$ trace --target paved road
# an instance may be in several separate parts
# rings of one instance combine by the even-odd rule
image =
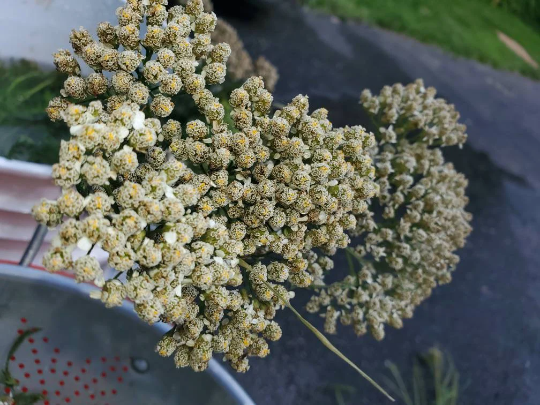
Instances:
[[[463,404],[537,405],[540,394],[540,193],[540,84],[512,73],[497,71],[477,63],[453,57],[437,49],[393,33],[359,24],[338,22],[334,19],[305,10],[288,0],[237,1],[237,9],[224,12],[225,1],[216,0],[217,8],[239,31],[249,51],[255,55],[264,54],[278,66],[281,76],[276,93],[277,100],[285,102],[298,93],[309,94],[313,108],[324,106],[330,109],[332,121],[337,125],[367,123],[356,101],[362,88],[378,91],[385,84],[411,81],[418,77],[438,88],[441,95],[456,104],[469,128],[470,141],[465,149],[452,151],[447,155],[470,179],[469,193],[475,228],[467,246],[461,253],[462,261],[451,285],[440,288],[399,331],[391,331],[382,343],[369,338],[356,339],[348,329],[332,340],[349,356],[373,376],[381,376],[385,371],[383,363],[386,358],[395,361],[405,369],[415,355],[435,344],[451,352],[467,387],[462,396]],[[336,402],[328,385],[337,383],[354,386],[357,391],[350,404],[384,404],[386,400],[324,349],[289,313],[281,316],[285,335],[282,342],[272,345],[272,354],[266,359],[254,363],[249,373],[239,378],[259,404],[330,404]]]

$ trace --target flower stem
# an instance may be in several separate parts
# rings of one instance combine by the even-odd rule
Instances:
[[[284,297],[275,289],[274,289],[270,283],[265,282],[265,284],[282,302],[285,306],[289,308],[304,325],[323,343],[323,345],[348,364],[389,399],[394,402],[396,401],[377,383],[363,371],[358,367],[329,341],[319,330],[308,321],[290,304],[288,300]],[[241,259],[239,262],[240,266],[244,267],[248,271],[252,269],[251,265]]]

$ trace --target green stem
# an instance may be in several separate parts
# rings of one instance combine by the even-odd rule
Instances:
[[[321,332],[308,321],[290,304],[288,300],[281,295],[270,283],[264,282],[265,285],[279,298],[281,302],[293,312],[296,316],[323,344],[326,347],[348,364],[389,399],[394,402],[395,400],[377,383],[357,366],[332,344]],[[239,264],[247,270],[250,271],[253,267],[241,259],[240,259]]]
[[[346,256],[348,264],[349,270],[350,275],[356,279],[356,275],[355,268],[352,258],[353,257],[352,253],[347,250],[346,251]]]

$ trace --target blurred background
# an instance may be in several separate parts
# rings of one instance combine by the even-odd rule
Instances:
[[[370,125],[358,102],[360,92],[367,87],[377,94],[383,86],[423,78],[427,85],[437,87],[440,96],[455,104],[469,130],[469,140],[465,148],[445,151],[446,157],[469,178],[470,211],[474,214],[474,232],[460,255],[462,259],[451,284],[437,289],[401,330],[391,330],[380,343],[370,337],[358,338],[346,328],[331,340],[351,359],[378,381],[388,379],[387,387],[403,378],[412,398],[397,403],[449,405],[454,404],[538,404],[540,396],[540,52],[540,1],[530,0],[212,0],[215,13],[224,20],[215,34],[232,45],[236,55],[220,97],[225,98],[235,83],[252,74],[262,74],[275,88],[275,103],[284,104],[299,93],[309,95],[311,108],[327,107],[334,125]],[[50,123],[44,111],[48,101],[60,91],[65,78],[53,70],[52,55],[58,48],[68,48],[69,31],[82,25],[91,30],[102,20],[112,20],[121,0],[0,0],[6,11],[0,14],[0,157],[0,261],[18,261],[35,227],[29,209],[41,196],[55,197],[58,193],[49,178],[49,165],[56,162],[60,140],[69,136],[63,125]],[[324,348],[287,310],[279,318],[285,337],[271,347],[272,355],[263,360],[254,360],[250,372],[236,377],[257,404],[384,404],[386,399]],[[414,398],[413,379],[418,387],[423,374],[426,403]],[[174,115],[185,122],[192,112],[177,108]],[[307,298],[300,292],[296,304],[299,309]],[[322,320],[312,315],[307,318],[320,328]],[[338,256],[337,266],[347,267],[345,257]]]

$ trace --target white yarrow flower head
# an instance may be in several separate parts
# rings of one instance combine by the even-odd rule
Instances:
[[[397,271],[429,255],[399,239],[411,235],[419,241],[430,239],[410,224],[426,221],[425,227],[436,229],[438,209],[444,209],[445,221],[462,218],[463,180],[442,164],[436,152],[422,160],[398,143],[388,154],[404,153],[399,162],[385,161],[383,153],[374,155],[376,136],[360,126],[334,128],[325,109],[310,111],[309,98],[300,94],[282,108],[272,112],[273,97],[261,75],[249,77],[223,102],[211,92],[226,79],[231,46],[213,40],[218,18],[199,0],[166,9],[167,0],[129,0],[117,10],[118,26],[103,21],[97,28],[97,40],[86,29],[73,30],[69,38],[77,58],[65,50],[54,55],[57,68],[68,75],[63,91],[49,103],[48,113],[52,120],[63,120],[70,129],[71,139],[62,143],[58,163],[53,166],[53,180],[64,191],[57,201],[43,200],[33,208],[34,219],[50,228],[60,227],[58,240],[44,257],[44,266],[51,271],[71,270],[79,282],[93,282],[100,289],[90,294],[108,307],[121,306],[124,299],[132,300],[136,314],[148,324],[166,322],[173,328],[157,345],[158,354],[174,357],[175,365],[203,372],[214,355],[221,355],[238,373],[249,370],[249,357],[267,357],[270,342],[280,339],[282,333],[274,315],[294,295],[293,288],[307,288],[324,281],[324,273],[334,268],[329,257],[350,244],[350,234],[366,227],[373,236],[365,237],[371,253]],[[429,114],[410,116],[428,145],[459,143],[464,139],[454,113],[447,107],[448,117],[429,122]],[[393,218],[399,207],[411,204],[405,225],[399,225],[399,236],[376,233],[369,214],[369,203],[386,190],[389,182],[394,189],[391,203],[384,206],[386,217]],[[365,302],[394,281],[383,277],[379,280],[368,270],[361,274],[369,289],[352,294],[358,302]],[[199,111],[199,119],[178,121],[176,103],[190,98]],[[90,251],[98,245],[108,254],[107,265],[117,273],[108,280]],[[384,106],[384,119],[394,126],[385,139],[401,136],[396,119],[400,109]],[[388,303],[405,288],[374,302],[372,306],[402,314]],[[452,194],[454,206],[426,191],[432,186]],[[418,282],[424,292],[434,280],[448,279],[442,271]],[[95,71],[88,77],[82,77],[78,58]],[[395,253],[382,251],[383,239],[395,242]],[[433,128],[450,122],[451,134],[441,134]],[[339,310],[328,315],[329,326],[346,312]],[[418,99],[430,99],[430,90],[415,89]],[[447,248],[447,263],[454,264],[453,245]],[[429,177],[430,184],[415,184],[419,174]],[[380,108],[384,101],[367,100],[370,109]],[[389,179],[377,178],[376,169],[386,169]],[[442,237],[443,242],[456,244],[459,239]],[[82,257],[72,257],[76,247],[84,253]],[[256,68],[272,70],[262,61]],[[424,197],[423,205],[415,201]]]

